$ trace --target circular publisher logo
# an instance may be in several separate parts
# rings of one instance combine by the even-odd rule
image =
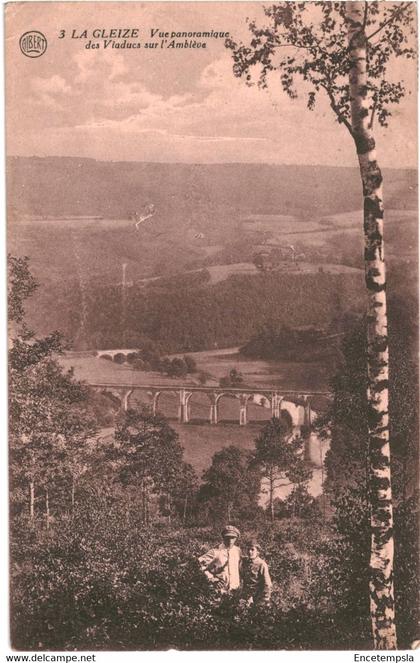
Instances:
[[[39,57],[44,54],[47,48],[47,40],[43,33],[33,30],[24,33],[20,38],[19,43],[20,49],[22,53],[26,56],[31,58],[35,58]]]

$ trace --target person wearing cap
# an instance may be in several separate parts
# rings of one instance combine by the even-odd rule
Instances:
[[[254,540],[248,545],[248,558],[244,560],[243,569],[244,592],[248,605],[257,605],[268,604],[271,598],[272,584],[267,562],[260,557],[261,552],[261,548],[258,542]]]
[[[227,593],[239,589],[240,585],[240,568],[241,552],[236,542],[240,535],[239,531],[235,526],[228,525],[222,531],[223,543],[217,547],[211,549],[203,555],[197,558],[201,569],[213,587],[221,593]]]

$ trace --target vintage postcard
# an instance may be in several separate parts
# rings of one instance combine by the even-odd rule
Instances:
[[[33,652],[83,652],[179,650],[407,650],[404,660],[411,661],[420,642],[418,599],[418,323],[417,20],[415,2],[28,2],[5,4],[5,46],[9,372],[10,649]]]

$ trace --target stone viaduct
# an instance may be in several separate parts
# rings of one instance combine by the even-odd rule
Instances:
[[[115,357],[118,354],[124,355],[125,359],[129,355],[134,353],[137,354],[139,349],[128,349],[124,348],[122,349],[99,350],[96,351],[95,357],[98,359],[104,357],[111,357],[113,361]]]
[[[159,397],[164,393],[173,393],[178,399],[178,421],[185,424],[191,421],[190,402],[194,393],[205,393],[209,400],[209,423],[215,425],[219,420],[219,402],[223,397],[236,398],[239,402],[239,425],[243,426],[248,423],[248,405],[251,401],[261,405],[263,401],[265,406],[270,408],[272,417],[280,417],[280,409],[288,409],[288,404],[299,410],[298,417],[299,421],[294,422],[295,426],[310,426],[313,420],[313,413],[311,407],[311,397],[318,396],[329,397],[329,392],[311,392],[283,391],[271,389],[249,388],[242,387],[234,388],[225,388],[209,386],[147,385],[132,385],[105,383],[91,383],[90,386],[97,391],[107,391],[120,398],[123,409],[128,410],[130,403],[130,398],[134,391],[146,392],[154,415],[158,412]]]

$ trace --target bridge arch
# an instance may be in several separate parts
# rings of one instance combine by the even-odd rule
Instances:
[[[235,418],[229,407],[227,414],[230,415],[228,419],[225,418],[224,420],[229,422],[240,419],[239,420],[240,425],[246,425],[247,421],[247,410],[248,402],[252,396],[252,394],[246,393],[239,393],[227,390],[224,391],[219,393],[218,392],[215,398],[215,405],[217,421],[221,421],[223,418],[220,404],[222,399],[225,398],[230,400],[230,402],[234,401],[238,402],[239,408],[238,416],[237,414]],[[237,409],[235,404],[235,410]]]
[[[236,395],[227,390],[220,393],[215,394],[214,405],[217,423],[224,421],[231,423],[234,419],[238,420],[239,416],[239,408],[238,408]],[[232,417],[232,412],[233,408],[237,412]]]
[[[130,398],[133,392],[133,388],[129,387],[108,387],[104,386],[99,388],[94,386],[95,391],[106,394],[106,393],[110,394],[116,398],[120,403],[120,408],[126,412],[130,407]]]
[[[179,389],[170,390],[166,389],[164,390],[157,390],[152,392],[152,411],[155,416],[160,412],[169,419],[179,418]],[[162,399],[166,400],[166,408],[162,407]]]
[[[185,398],[186,417],[188,422],[209,422],[209,394],[204,390],[194,390],[186,393]]]
[[[274,411],[273,404],[275,405],[274,400],[271,395],[255,393],[250,398],[247,405],[247,421],[250,423],[267,423],[274,416],[276,416],[276,412]]]

